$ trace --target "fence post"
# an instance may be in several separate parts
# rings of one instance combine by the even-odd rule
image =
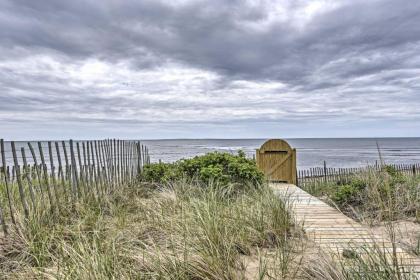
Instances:
[[[47,189],[47,191],[52,211],[54,207],[54,204],[51,191],[49,184],[48,173],[47,166],[45,162],[42,146],[41,142],[38,142],[38,147],[40,155],[42,167],[43,168],[44,182]]]
[[[83,169],[81,156],[80,145],[79,141],[76,142],[77,160],[76,164],[80,165],[79,166],[78,172],[79,178],[79,180],[81,192],[86,198],[87,192],[86,187],[87,189],[87,187],[84,180],[84,174]]]
[[[73,140],[71,140],[69,141],[70,147],[70,153],[72,168],[71,168],[73,175],[72,183],[73,187],[73,197],[75,202],[80,195],[79,184],[77,170],[76,162],[73,144]]]
[[[327,169],[326,162],[324,159],[324,179],[326,183],[327,181]]]
[[[90,146],[91,155],[92,165],[92,183],[93,185],[94,183],[97,196],[98,200],[99,199],[101,195],[99,190],[98,183],[97,164],[97,163],[95,160],[95,153],[93,145],[93,141],[89,141],[88,140],[87,145]]]
[[[38,182],[39,191],[40,189],[42,200],[44,196],[42,186],[42,180],[40,166],[37,161],[37,157],[36,156],[35,151],[30,142],[27,143],[31,153],[33,161],[34,161],[34,166],[36,173],[36,175]]]
[[[36,209],[35,200],[35,195],[33,190],[32,181],[29,174],[29,170],[26,157],[25,150],[23,146],[21,149],[21,153],[23,161],[23,168],[25,175],[26,180],[28,184],[28,187],[32,203],[33,208]]]
[[[63,190],[64,198],[66,202],[68,199],[66,184],[64,174],[63,164],[62,164],[60,151],[59,148],[59,143],[57,142],[55,142],[55,147],[57,156],[58,166],[58,174],[56,175],[59,175],[61,179],[61,182]]]
[[[25,194],[23,188],[22,180],[21,178],[20,167],[18,162],[16,150],[15,143],[13,140],[11,143],[13,159],[15,168],[16,176],[18,187],[20,197],[24,212],[25,217],[28,218],[29,216],[29,211],[27,203],[25,198]]]
[[[16,223],[13,211],[13,203],[11,197],[9,185],[8,176],[6,169],[7,169],[7,163],[6,165],[5,155],[4,140],[2,139],[0,139],[0,144],[2,163],[2,169],[4,177],[6,190],[8,200],[9,204],[9,208],[11,219],[13,224],[17,224]]]
[[[59,195],[58,191],[56,178],[55,171],[54,161],[52,148],[52,144],[49,140],[48,142],[48,146],[50,162],[50,166],[51,170],[50,173],[52,180],[53,188],[54,190],[57,207],[58,209],[60,206]]]
[[[96,172],[96,176],[95,178],[98,197],[100,195],[99,192],[99,190],[102,194],[102,195],[106,194],[104,192],[103,186],[101,182],[101,169],[100,165],[99,154],[97,145],[96,141],[92,141],[91,143],[92,155],[94,150],[95,152],[95,156],[91,156],[93,160],[96,156],[96,166],[97,164]]]

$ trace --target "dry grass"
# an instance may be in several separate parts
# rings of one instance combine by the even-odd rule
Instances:
[[[223,188],[217,184],[204,185],[184,181],[173,183],[162,188],[142,183],[122,187],[109,194],[100,202],[91,197],[76,205],[63,204],[59,215],[37,200],[37,211],[26,221],[21,213],[17,213],[18,227],[10,227],[10,235],[0,240],[0,279],[220,279],[415,279],[412,274],[401,271],[396,264],[384,259],[380,250],[366,252],[367,258],[341,259],[325,255],[307,242],[291,216],[288,204],[279,200],[267,186],[252,187],[233,184]],[[375,209],[385,211],[377,217],[394,219],[399,216],[388,216],[398,213],[401,198],[396,199],[391,196],[376,196],[373,189],[371,197],[377,199]],[[390,222],[381,229],[389,233],[394,244],[399,243],[395,228]]]
[[[26,221],[18,213],[18,228],[11,227],[11,234],[1,242],[5,244],[0,253],[0,277],[12,279],[44,278],[51,279],[248,279],[269,279],[272,275],[279,279],[289,279],[294,273],[292,263],[298,262],[295,244],[292,240],[297,238],[293,223],[285,204],[280,200],[265,186],[244,189],[236,184],[223,188],[214,183],[209,186],[200,186],[183,182],[178,182],[159,190],[145,184],[120,188],[99,204],[94,198],[72,208],[69,204],[59,215],[46,210],[38,211]]]
[[[308,191],[336,207],[349,216],[368,226],[371,226],[376,233],[387,236],[392,245],[391,257],[386,257],[380,249],[380,244],[376,244],[374,250],[366,251],[363,258],[359,258],[343,261],[333,263],[329,260],[324,260],[314,266],[312,270],[318,276],[313,279],[418,279],[416,275],[407,270],[399,263],[397,255],[397,247],[403,248],[415,257],[418,253],[419,242],[420,202],[420,177],[407,176],[384,168],[381,173],[371,169],[355,176],[352,183],[347,185],[331,184],[318,184],[307,187]]]

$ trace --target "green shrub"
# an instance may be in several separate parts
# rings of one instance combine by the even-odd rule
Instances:
[[[359,178],[354,178],[356,179],[351,180],[350,185],[358,191],[361,191],[367,188],[367,184],[368,185],[366,181]]]
[[[385,172],[391,177],[391,183],[392,185],[400,183],[404,183],[406,180],[406,179],[403,174],[394,167],[389,165],[386,165],[384,168]]]
[[[341,206],[348,204],[352,205],[356,204],[359,200],[358,198],[360,194],[360,190],[356,186],[352,185],[341,185],[343,186],[338,186],[331,198],[334,202]]]
[[[199,156],[189,159],[183,159],[173,163],[163,163],[151,164],[145,167],[141,177],[142,181],[146,181],[160,183],[165,183],[185,177],[190,178],[195,178],[206,184],[212,181],[216,181],[220,184],[237,183],[249,183],[260,184],[263,182],[264,176],[257,168],[254,161],[246,158],[244,152],[239,152],[237,156],[227,153],[212,152],[205,155]]]
[[[179,176],[182,174],[178,174],[178,170],[176,166],[176,164],[164,163],[154,163],[145,166],[143,171],[141,175],[141,179],[142,181],[159,183],[160,182],[165,182],[169,181],[174,180],[181,177]]]
[[[400,172],[395,168],[394,167],[389,165],[385,165],[384,168],[385,172],[389,174],[391,177],[395,177],[399,175]]]

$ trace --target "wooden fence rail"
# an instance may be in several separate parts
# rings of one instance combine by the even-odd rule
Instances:
[[[319,167],[311,168],[303,170],[299,170],[297,175],[298,177],[298,185],[303,187],[308,184],[324,182],[349,182],[354,175],[370,170],[380,171],[383,167],[378,164],[355,168],[328,168],[326,162],[324,162],[324,167]],[[417,164],[386,164],[402,174],[415,176],[420,174],[420,164],[416,163]]]
[[[0,139],[0,153],[1,157],[0,174],[0,223],[4,233],[8,235],[8,227],[12,224],[16,224],[16,213],[21,210],[27,219],[38,207],[47,205],[53,211],[59,211],[64,202],[75,203],[85,198],[90,197],[100,200],[108,193],[119,186],[132,183],[142,171],[144,166],[150,163],[149,149],[138,141],[131,141],[112,139],[88,141],[75,141],[21,142],[6,142]],[[41,204],[36,204],[36,200],[42,200]]]

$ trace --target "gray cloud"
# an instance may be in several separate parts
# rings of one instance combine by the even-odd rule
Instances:
[[[307,123],[317,121],[331,127],[329,133],[342,123],[366,123],[365,133],[370,133],[373,121],[382,128],[381,132],[402,131],[389,128],[386,124],[404,123],[404,127],[418,128],[420,95],[420,2],[414,0],[336,1],[321,0],[317,1],[173,1],[171,5],[164,1],[10,1],[0,2],[0,121],[10,135],[17,135],[11,124],[17,122],[35,123],[40,119],[44,122],[69,124],[83,127],[91,125],[92,129],[84,133],[101,134],[106,127],[112,131],[141,122],[155,129],[158,138],[161,129],[176,126],[180,135],[190,135],[191,124],[198,125],[197,136],[213,136],[206,132],[206,126],[221,124],[249,131],[249,126],[258,123],[267,130],[285,123],[301,124],[305,132],[298,136],[305,136],[317,129]],[[250,137],[264,135],[264,131],[250,132]]]

